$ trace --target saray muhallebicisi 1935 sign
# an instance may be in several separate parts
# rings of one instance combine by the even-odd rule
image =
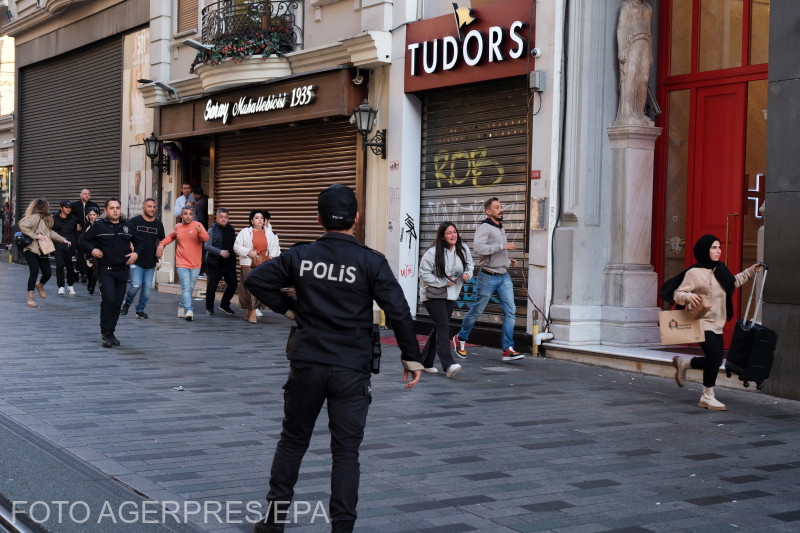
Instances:
[[[244,96],[233,102],[227,102],[219,101],[209,98],[206,103],[203,117],[205,121],[222,120],[222,124],[228,124],[232,117],[262,113],[278,110],[303,106],[313,103],[316,98],[316,85],[307,85],[294,88],[289,92],[283,92],[255,98]]]

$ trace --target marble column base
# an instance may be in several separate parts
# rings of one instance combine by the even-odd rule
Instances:
[[[645,307],[641,308],[604,306],[602,314],[601,344],[621,347],[650,346],[660,344],[660,336],[658,324],[658,313],[661,309],[654,307]]]

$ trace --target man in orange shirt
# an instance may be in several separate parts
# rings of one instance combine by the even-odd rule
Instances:
[[[202,261],[203,243],[210,238],[203,225],[194,220],[194,207],[186,206],[181,209],[181,222],[176,225],[173,232],[160,242],[157,251],[157,256],[162,254],[164,247],[172,242],[177,240],[176,249],[176,270],[180,281],[182,304],[178,309],[178,317],[189,321],[193,321],[192,295],[196,281],[199,275]]]

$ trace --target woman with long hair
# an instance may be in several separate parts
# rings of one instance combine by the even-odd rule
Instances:
[[[444,222],[439,225],[436,233],[435,244],[426,251],[420,262],[420,298],[434,323],[434,327],[423,349],[425,373],[439,373],[434,366],[434,360],[437,355],[448,378],[454,377],[461,369],[461,365],[454,363],[450,347],[450,320],[463,284],[471,278],[474,265],[470,250],[463,242],[454,223]]]
[[[685,382],[686,371],[690,368],[703,370],[703,392],[698,406],[711,410],[727,410],[726,406],[715,398],[714,387],[723,358],[723,330],[725,323],[733,317],[733,291],[748,282],[762,268],[760,264],[754,264],[742,272],[734,276],[720,259],[722,252],[720,241],[717,237],[708,234],[699,238],[694,247],[694,256],[697,262],[681,274],[684,278],[673,296],[675,303],[689,308],[708,307],[707,311],[699,320],[706,339],[700,345],[705,356],[691,358],[680,356],[673,357],[673,364],[676,370],[675,378],[678,385],[682,387]]]
[[[243,281],[252,269],[264,262],[280,255],[280,246],[278,237],[272,231],[269,211],[260,209],[253,209],[249,215],[249,226],[242,229],[237,236],[233,248],[239,258],[240,268],[240,279]],[[245,310],[244,319],[252,323],[257,323],[256,311],[259,305],[258,301],[246,288],[242,282],[239,286],[238,302],[240,309]]]
[[[33,241],[23,249],[23,254],[29,267],[29,276],[27,286],[27,307],[37,307],[34,297],[34,288],[38,293],[41,299],[47,298],[44,286],[51,276],[51,269],[48,255],[55,251],[54,242],[65,243],[68,247],[71,243],[53,230],[54,220],[50,212],[49,202],[43,197],[32,200],[19,223],[20,231]],[[40,271],[41,275],[38,284],[35,279]]]

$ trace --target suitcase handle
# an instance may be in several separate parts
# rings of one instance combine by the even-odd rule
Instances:
[[[752,326],[756,317],[760,311],[763,299],[763,293],[768,267],[767,263],[759,262],[758,264],[762,266],[762,271],[763,275],[757,300],[753,315],[748,319],[749,312],[754,295],[756,287],[758,284],[759,272],[756,272],[752,280],[753,283],[744,316],[743,317],[743,327],[749,330]]]

